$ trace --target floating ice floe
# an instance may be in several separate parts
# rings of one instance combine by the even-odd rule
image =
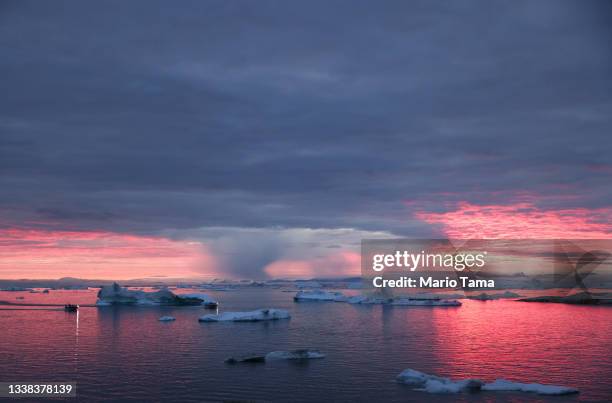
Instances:
[[[179,294],[178,297],[182,298],[199,299],[203,302],[200,304],[208,307],[217,307],[219,303],[207,294],[203,293],[188,293],[186,294]]]
[[[499,379],[491,383],[486,383],[477,379],[468,379],[455,381],[451,379],[428,374],[412,369],[406,369],[397,376],[397,381],[406,384],[417,387],[414,389],[431,393],[457,393],[465,391],[516,391],[534,393],[546,395],[560,395],[578,393],[577,389],[569,387],[552,385],[545,385],[534,383],[527,384]]]
[[[333,292],[321,290],[313,290],[311,291],[299,291],[294,297],[295,302],[306,301],[319,301],[346,302],[352,304],[361,304],[365,305],[382,304],[398,306],[460,306],[462,302],[452,299],[426,298],[414,298],[406,297],[392,298],[381,296],[372,295],[372,296],[363,295],[347,296],[339,292]]]
[[[313,290],[311,291],[298,291],[294,297],[294,301],[324,301],[345,302],[348,298],[340,292],[333,292],[321,290]]]
[[[247,355],[236,357],[231,357],[225,360],[225,362],[229,364],[244,363],[261,363],[265,362],[265,358],[266,359],[264,355],[249,354]]]
[[[578,389],[570,387],[551,385],[546,385],[534,383],[528,383],[530,384],[509,381],[504,379],[498,379],[493,382],[483,385],[482,390],[493,391],[517,391],[534,393],[546,395],[561,395],[579,393]]]
[[[371,296],[357,295],[348,298],[346,302],[353,304],[362,304],[366,305],[383,304],[389,304],[394,300],[390,298],[375,296]]]
[[[322,286],[319,282],[310,280],[296,280],[294,284],[297,288],[301,289],[306,288],[321,288]]]
[[[266,354],[265,359],[268,360],[296,360],[317,359],[324,358],[326,355],[317,350],[301,349],[297,350],[289,351],[276,351]]]
[[[168,321],[172,321],[176,320],[176,318],[172,316],[163,316],[158,319],[160,321],[166,322]]]
[[[403,306],[461,306],[462,304],[459,300],[439,299],[422,299],[402,298],[393,300],[390,305]]]
[[[518,301],[527,302],[563,303],[569,304],[590,305],[612,305],[612,293],[600,293],[581,292],[565,296],[540,296],[521,299]]]
[[[234,364],[239,363],[261,363],[266,361],[279,360],[303,360],[324,358],[325,355],[317,350],[303,349],[297,349],[299,350],[285,351],[276,351],[263,355],[252,354],[236,357],[231,357],[225,360],[226,363]]]
[[[199,297],[190,297],[175,294],[165,287],[155,292],[147,292],[140,290],[131,290],[116,283],[109,286],[104,286],[98,291],[96,306],[123,305],[200,305],[204,303],[203,299]]]
[[[511,298],[518,298],[522,296],[518,294],[510,291],[506,291],[503,293],[491,294],[483,293],[476,295],[468,296],[465,298],[476,300],[486,301],[487,300],[493,300]]]
[[[475,390],[480,390],[483,383],[481,381],[474,379],[469,379],[458,381],[452,381],[452,379],[435,376],[411,369],[406,369],[397,376],[398,381],[409,385],[416,386],[418,390],[426,391],[430,393],[457,393],[462,391]]]
[[[273,309],[259,309],[254,311],[244,312],[226,312],[219,314],[208,314],[200,317],[199,322],[216,322],[225,321],[246,322],[263,321],[272,320],[289,319],[290,315],[288,311],[279,309]]]

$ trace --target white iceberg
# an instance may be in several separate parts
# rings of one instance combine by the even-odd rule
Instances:
[[[279,309],[259,309],[254,311],[244,312],[226,312],[219,314],[208,314],[200,317],[199,322],[218,322],[223,321],[246,322],[263,321],[272,320],[289,319],[290,315],[288,311]]]
[[[351,304],[358,304],[363,303],[363,302],[368,300],[368,297],[361,295],[356,295],[354,296],[348,297],[346,302],[350,303]]]
[[[250,354],[242,356],[227,358],[224,362],[229,364],[246,363],[261,363],[265,362],[266,358],[264,355]]]
[[[317,359],[324,358],[326,355],[317,350],[301,349],[290,351],[276,351],[266,354],[265,360],[296,360]]]
[[[384,297],[372,296],[356,295],[351,297],[347,298],[347,302],[351,304],[386,304],[391,303],[392,299]]]
[[[423,306],[427,307],[440,306],[462,306],[461,302],[449,299],[417,298],[402,297],[396,298],[390,298],[379,296],[371,296],[357,295],[346,298],[346,302],[353,304],[365,304],[363,305],[371,304],[383,304],[397,306]]]
[[[204,301],[198,297],[192,297],[176,295],[165,287],[155,292],[147,292],[140,290],[131,290],[116,283],[111,284],[113,285],[101,287],[97,295],[96,306],[123,305],[200,305]]]
[[[468,379],[455,381],[451,379],[428,374],[412,369],[406,369],[397,376],[397,381],[409,385],[415,386],[416,390],[425,391],[431,393],[458,393],[464,391],[513,391],[535,393],[545,395],[559,395],[579,393],[578,389],[570,387],[551,385],[546,385],[535,383],[524,383],[514,382],[502,379],[498,379],[491,383],[485,383],[477,379]]]
[[[348,298],[340,292],[333,292],[321,290],[313,290],[311,291],[298,291],[294,297],[294,301],[324,301],[345,302]]]
[[[179,294],[178,296],[182,298],[188,298],[199,299],[202,301],[201,304],[210,307],[217,307],[219,302],[215,300],[207,294],[203,293],[188,293],[186,294]]]
[[[468,296],[466,298],[475,300],[479,300],[483,301],[492,300],[512,298],[518,298],[522,296],[518,294],[510,291],[505,291],[504,293],[490,294],[485,293],[481,293],[476,295]]]
[[[13,287],[4,288],[0,288],[0,291],[9,291],[13,292],[24,291],[28,291],[31,289],[15,286],[11,286]]]
[[[473,379],[469,379],[458,381],[454,381],[448,378],[439,377],[411,369],[406,369],[397,376],[397,380],[402,383],[418,387],[417,390],[426,391],[430,393],[458,393],[462,391],[468,391],[479,390],[483,383],[479,380]]]
[[[307,291],[298,291],[295,295],[293,300],[297,302],[306,301],[317,301],[346,302],[352,304],[361,304],[365,305],[384,304],[400,306],[461,306],[461,302],[453,299],[427,298],[416,298],[404,297],[394,298],[378,295],[361,295],[347,296],[340,292],[334,292],[322,290],[311,290]]]
[[[172,321],[176,320],[175,317],[169,316],[163,316],[158,319],[160,321],[166,322],[168,321]]]
[[[307,288],[321,288],[322,286],[319,282],[311,280],[296,280],[295,282],[295,286],[300,289]]]
[[[462,304],[460,301],[448,299],[420,299],[404,298],[394,299],[391,305],[400,306],[461,306]]]
[[[251,354],[235,357],[230,357],[224,361],[229,364],[246,363],[262,363],[267,361],[280,360],[303,360],[324,358],[325,355],[317,350],[301,349],[288,351],[277,351],[271,352],[265,355],[255,354]]]
[[[528,383],[530,384],[509,381],[504,379],[498,379],[493,382],[483,385],[482,390],[493,391],[517,391],[541,394],[544,395],[561,395],[579,393],[578,389],[570,387],[551,385],[546,385],[535,383]]]

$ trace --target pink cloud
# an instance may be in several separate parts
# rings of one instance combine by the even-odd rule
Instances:
[[[544,239],[548,238],[587,239],[607,239],[612,238],[612,208],[590,209],[580,208],[553,210],[544,210],[540,209],[530,202],[523,202],[506,205],[495,204],[483,205],[478,205],[465,202],[460,202],[454,210],[441,213],[422,211],[415,213],[416,218],[431,224],[437,224],[441,226],[442,233],[449,238],[486,238],[490,239],[537,238]]]

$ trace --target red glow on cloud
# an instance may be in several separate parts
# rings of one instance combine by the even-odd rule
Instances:
[[[278,260],[266,266],[264,270],[267,275],[273,278],[298,278],[331,277],[354,276],[360,275],[361,262],[360,254],[353,252],[346,251],[327,256],[305,260]]]
[[[531,238],[550,239],[612,239],[612,208],[594,209],[579,208],[555,210],[543,210],[536,207],[533,203],[525,202],[506,205],[477,205],[465,202],[460,202],[455,210],[440,213],[420,211],[415,214],[416,218],[431,224],[439,224],[445,236],[452,238],[519,239]]]
[[[68,276],[103,279],[126,279],[155,276],[180,277],[202,275],[201,267],[207,267],[211,269],[210,275],[215,275],[215,259],[200,242],[177,241],[159,237],[151,237],[96,231],[85,232],[12,229],[0,230],[0,278],[54,278]]]

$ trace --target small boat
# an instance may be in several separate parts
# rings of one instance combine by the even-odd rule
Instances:
[[[64,311],[67,312],[76,312],[78,311],[79,305],[73,304],[66,304],[64,307]]]

